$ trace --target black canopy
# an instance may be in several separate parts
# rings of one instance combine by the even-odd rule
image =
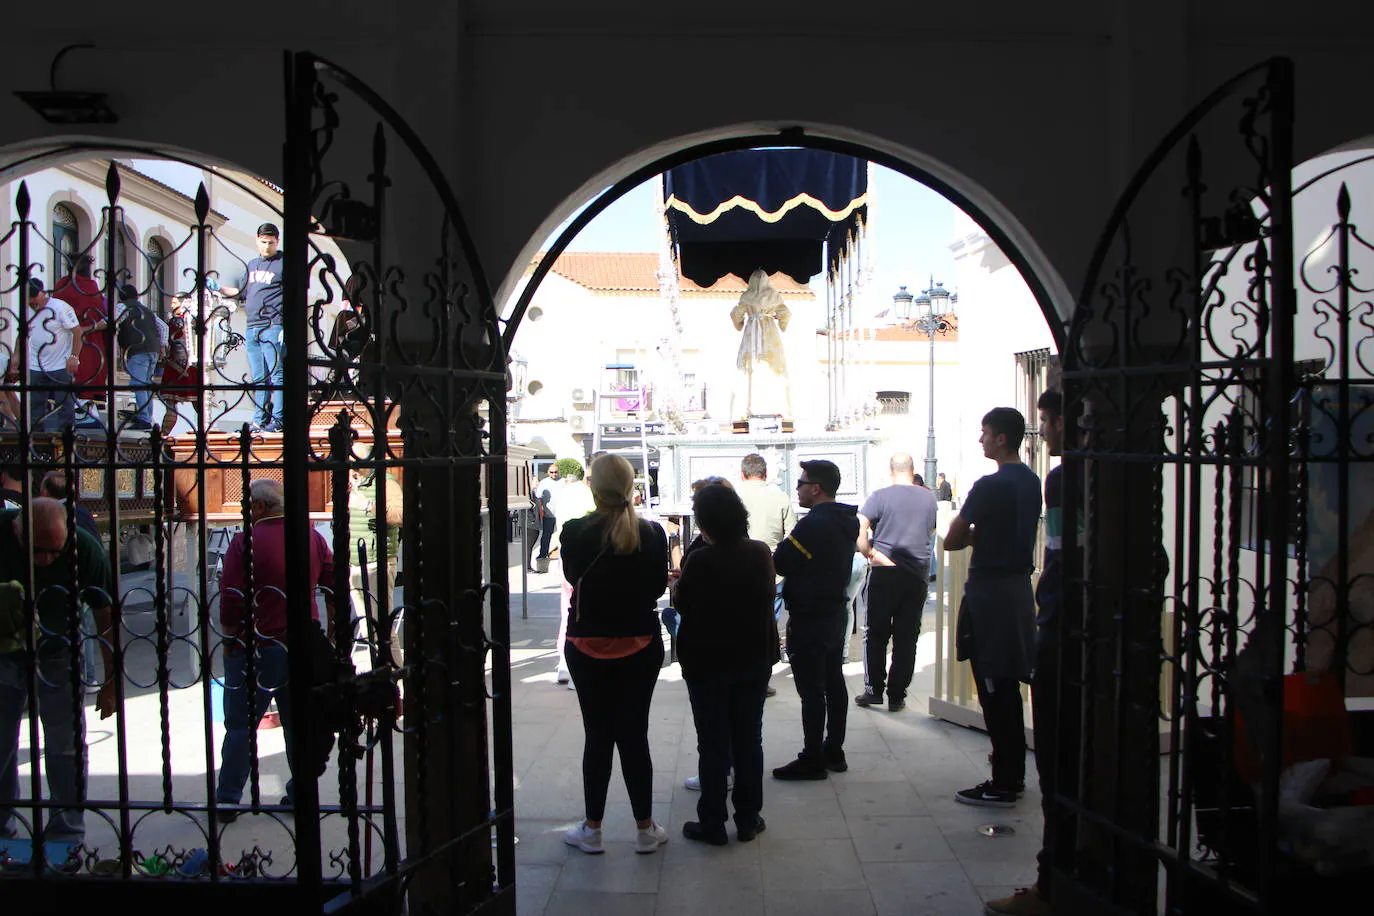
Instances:
[[[833,257],[839,257],[866,217],[867,162],[850,156],[818,150],[752,150],[709,156],[664,173],[665,208],[682,275],[707,288],[728,273],[747,279],[754,269],[786,273],[801,284],[822,270],[824,245],[829,240]]]

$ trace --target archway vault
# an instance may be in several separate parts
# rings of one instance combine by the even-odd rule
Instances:
[[[503,338],[508,349],[538,287],[566,246],[595,218],[631,189],[678,165],[715,154],[755,148],[800,147],[846,154],[881,165],[934,189],[972,217],[1007,255],[1025,280],[1041,308],[1057,346],[1062,348],[1067,320],[1073,313],[1074,296],[1051,261],[1017,217],[974,180],[946,163],[880,137],[843,127],[797,122],[759,122],[707,130],[663,141],[636,151],[596,174],[565,199],[544,221],[523,248],[495,293],[495,302],[504,302],[513,294],[528,265],[542,247],[547,250],[504,320]],[[567,226],[550,245],[542,244],[566,220]]]

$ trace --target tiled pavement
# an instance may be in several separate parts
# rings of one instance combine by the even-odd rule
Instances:
[[[519,913],[533,915],[709,914],[716,916],[756,914],[979,914],[984,900],[1032,882],[1041,821],[1032,760],[1028,759],[1028,792],[1015,809],[974,808],[955,803],[952,793],[987,778],[987,736],[933,719],[924,711],[933,673],[933,649],[927,636],[918,655],[918,675],[905,712],[895,714],[851,708],[846,746],[850,769],[823,782],[783,783],[766,776],[764,813],[769,829],[753,843],[713,848],[682,839],[681,823],[695,818],[696,795],[681,784],[696,771],[695,734],[686,691],[676,664],[662,671],[651,711],[655,817],[669,830],[670,842],[656,855],[640,856],[633,853],[634,827],[619,770],[613,775],[605,826],[606,854],[592,857],[562,844],[562,831],[582,816],[580,761],[582,733],[575,693],[555,683],[557,566],[548,575],[530,577],[529,620],[520,620],[518,602],[513,612],[515,760]],[[765,764],[767,769],[790,760],[800,747],[800,706],[786,666],[778,666],[773,682],[779,693],[765,705]],[[862,691],[862,665],[855,660],[846,667],[852,694]],[[990,839],[976,829],[990,823],[1010,825],[1015,834]],[[518,570],[512,570],[512,586],[518,588]],[[856,636],[850,658],[859,656]]]

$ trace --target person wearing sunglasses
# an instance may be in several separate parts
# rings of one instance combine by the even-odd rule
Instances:
[[[801,461],[801,473],[796,485],[799,506],[809,510],[774,551],[774,568],[783,578],[783,599],[788,612],[787,635],[788,657],[802,706],[803,750],[794,761],[771,771],[780,780],[820,780],[848,769],[843,749],[849,700],[843,672],[845,638],[848,621],[846,590],[849,583],[859,524],[856,506],[835,501],[842,480],[838,466],[827,460]]]

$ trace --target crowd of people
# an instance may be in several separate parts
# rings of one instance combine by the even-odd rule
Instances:
[[[65,471],[50,471],[26,493],[21,469],[0,465],[0,837],[14,837],[18,831],[16,808],[22,801],[19,760],[21,726],[29,706],[30,662],[38,667],[36,706],[42,728],[44,768],[51,808],[44,814],[43,840],[75,846],[85,838],[85,814],[81,806],[87,761],[84,695],[93,691],[101,719],[121,713],[112,645],[114,579],[109,555],[89,510],[76,501]],[[254,479],[245,497],[252,525],[231,538],[219,578],[217,642],[222,665],[224,734],[215,798],[219,823],[232,823],[246,810],[241,803],[253,767],[250,736],[275,700],[283,732],[289,773],[323,774],[332,745],[332,731],[317,728],[315,746],[298,748],[288,669],[285,495],[278,480]],[[311,602],[318,627],[310,629],[312,669],[329,664],[340,638],[376,647],[375,657],[402,666],[403,654],[391,596],[400,541],[402,494],[395,476],[354,472],[349,502],[351,634],[335,634],[335,557],[322,534],[310,529],[308,580],[323,600]],[[29,623],[25,601],[28,557],[32,554],[35,619]],[[280,806],[293,805],[292,781],[288,779]]]
[[[247,262],[243,279],[235,286],[222,286],[214,276],[206,277],[202,288],[174,293],[164,316],[144,300],[146,296],[123,276],[111,280],[112,315],[104,288],[92,277],[93,257],[81,254],[51,290],[37,276],[27,280],[27,378],[30,430],[57,434],[68,428],[104,428],[98,409],[107,400],[111,366],[118,365],[127,373],[134,396],[133,412],[112,422],[117,433],[151,431],[155,397],[164,407],[159,427],[164,436],[173,432],[184,404],[195,413],[186,419],[197,426],[202,414],[203,364],[222,358],[205,334],[215,322],[225,323],[240,303],[246,316],[245,349],[249,365],[248,388],[255,409],[250,426],[256,431],[281,432],[283,420],[283,257],[277,225],[262,223],[255,232],[258,256]],[[0,395],[0,426],[17,424],[21,413],[14,388]],[[19,344],[15,343],[3,366],[6,385],[20,384]]]
[[[665,655],[660,622],[672,628],[697,732],[699,772],[686,785],[701,792],[696,819],[682,824],[684,838],[725,846],[732,802],[736,840],[747,843],[764,831],[763,713],[773,666],[786,658],[801,702],[801,749],[796,758],[771,770],[775,780],[822,781],[849,769],[844,750],[849,702],[844,676],[855,569],[862,568],[865,690],[852,700],[860,708],[902,712],[913,679],[917,642],[930,582],[939,502],[953,502],[953,489],[943,474],[927,489],[906,453],[890,458],[891,484],[870,494],[861,507],[840,502],[841,472],[830,460],[802,461],[796,481],[797,521],[790,500],[766,481],[767,465],[759,454],[744,458],[739,482],[713,476],[693,484],[692,512],[698,535],[685,547],[635,510],[633,469],[622,457],[606,454],[594,459],[587,479],[593,506],[587,515],[560,519],[549,506],[562,485],[555,470],[536,489],[542,514],[540,558],[561,551],[567,600],[558,646],[577,692],[586,736],[582,764],[585,817],[565,833],[565,843],[592,855],[604,852],[602,833],[613,753],[617,751],[637,830],[636,853],[654,853],[669,837],[651,815],[652,765],[648,734],[650,707]],[[955,639],[958,659],[970,662],[992,747],[990,778],[955,794],[955,801],[973,806],[1012,807],[1025,789],[1024,712],[1020,684],[1032,683],[1045,826],[1037,885],[987,905],[991,913],[1049,913],[1054,723],[1052,696],[1062,527],[1058,468],[1042,483],[1019,457],[1027,423],[1019,410],[998,407],[983,417],[980,445],[997,469],[972,485],[944,537],[945,550],[972,550]],[[1040,429],[1052,456],[1062,450],[1062,400],[1051,391],[1038,402]],[[1048,535],[1038,593],[1031,589],[1043,505]],[[671,613],[659,614],[658,603],[671,582]]]

